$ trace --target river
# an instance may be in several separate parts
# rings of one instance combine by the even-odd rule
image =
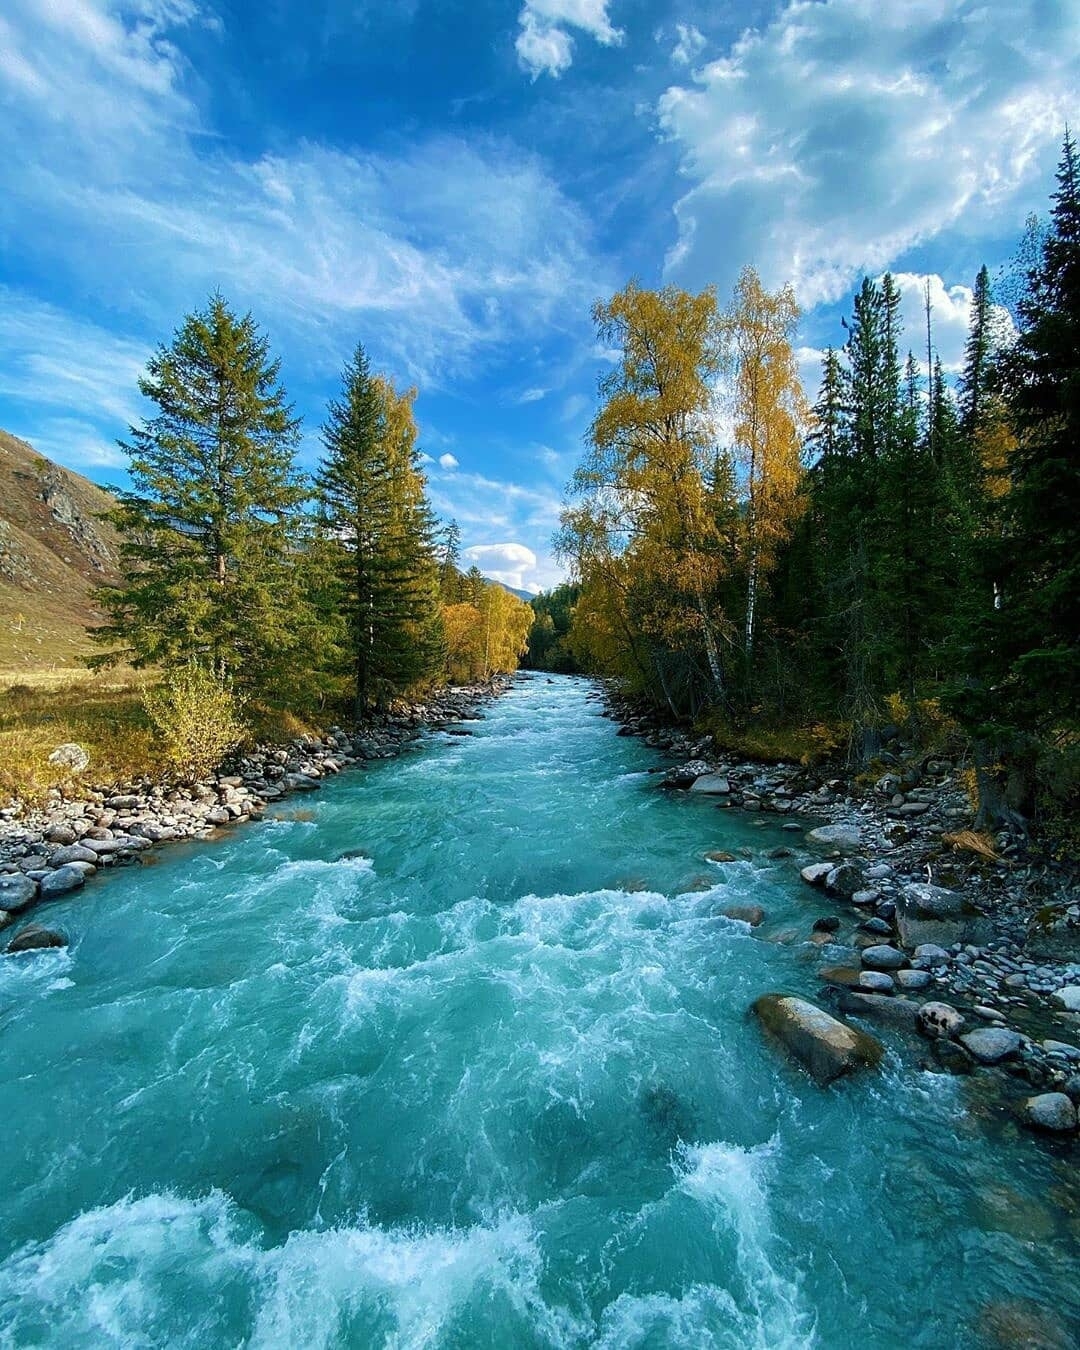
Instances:
[[[746,1007],[773,989],[815,995],[815,951],[803,942],[824,900],[799,882],[795,860],[769,860],[768,851],[793,839],[780,822],[720,811],[708,800],[656,790],[654,753],[616,732],[585,681],[522,680],[462,736],[434,735],[406,757],[349,774],[210,844],[175,846],[34,916],[69,933],[69,949],[0,960],[0,1344],[5,1346],[512,1347],[949,1348],[993,1344],[1008,1320],[1046,1314],[1059,1330],[1080,1318],[1076,1166],[1064,1151],[980,1121],[977,1090],[949,1077],[912,1071],[892,1048],[883,1070],[821,1090],[765,1043]],[[717,913],[728,902],[761,903],[769,917],[757,934]],[[748,853],[735,863],[707,863],[712,848]]]

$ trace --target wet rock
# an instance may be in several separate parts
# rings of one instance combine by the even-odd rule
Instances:
[[[825,983],[840,988],[858,988],[862,971],[854,967],[842,966],[829,966],[821,968],[818,972],[818,978]]]
[[[840,1021],[812,1003],[798,997],[771,994],[760,997],[751,1007],[762,1024],[819,1083],[825,1084],[862,1067],[876,1066],[883,1057],[884,1047],[873,1037]]]
[[[814,844],[835,849],[843,853],[857,852],[861,846],[862,840],[861,831],[857,825],[837,823],[818,827],[809,831],[805,836],[807,841]]]
[[[826,878],[834,869],[831,863],[813,863],[801,869],[800,875],[803,881],[811,885],[819,886],[824,885]]]
[[[728,778],[724,773],[712,772],[703,774],[692,781],[690,785],[690,792],[724,796],[731,794],[731,786]]]
[[[43,900],[57,897],[68,893],[83,886],[87,877],[80,867],[74,864],[67,864],[45,875],[40,882],[40,895]]]
[[[900,969],[895,972],[895,981],[904,991],[913,992],[920,991],[928,987],[932,982],[932,977],[928,971],[912,969]]]
[[[719,911],[724,916],[731,919],[746,923],[752,927],[756,927],[765,921],[766,913],[761,906],[750,904],[732,904],[725,907]]]
[[[978,1325],[982,1340],[992,1350],[1076,1350],[1076,1341],[1059,1319],[1051,1312],[1028,1300],[1017,1300],[988,1305],[980,1315]]]
[[[76,831],[70,826],[62,823],[58,823],[50,826],[45,833],[45,838],[48,842],[60,845],[73,845],[78,837]]]
[[[1049,1092],[1027,1098],[1022,1105],[1021,1117],[1025,1124],[1034,1129],[1052,1133],[1071,1133],[1077,1129],[1077,1109],[1068,1095],[1062,1092]]]
[[[735,855],[725,850],[711,850],[705,854],[706,860],[711,862],[722,863],[734,862],[738,860]]]
[[[871,993],[890,995],[894,994],[895,986],[892,976],[885,972],[869,969],[860,972],[858,984],[859,988]]]
[[[869,888],[858,890],[851,895],[850,899],[853,904],[860,907],[864,907],[874,905],[880,897],[881,892],[878,889]]]
[[[712,766],[702,760],[692,760],[688,762],[670,769],[664,776],[661,786],[676,788],[690,788],[695,781],[703,776],[712,774]]]
[[[1070,1011],[1080,1011],[1080,985],[1067,985],[1056,991],[1055,997],[1060,1004]],[[0,896],[0,903],[2,903],[2,896]]]
[[[889,1022],[909,1031],[914,1028],[919,1006],[907,998],[870,992],[860,989],[848,989],[841,993],[838,1002],[839,1010],[849,1014],[868,1017]]]
[[[20,874],[0,875],[0,909],[13,913],[19,913],[34,903],[38,893],[38,883],[31,878]]]
[[[10,954],[40,949],[61,948],[67,946],[67,939],[60,934],[33,923],[17,933],[8,945],[6,950]]]
[[[838,917],[833,915],[816,918],[812,927],[812,932],[829,933],[836,933],[840,927],[840,921]]]
[[[950,958],[948,951],[936,944],[924,943],[915,947],[914,956],[917,962],[931,969],[947,965]]]
[[[939,1038],[933,1043],[932,1052],[936,1065],[946,1072],[956,1075],[966,1075],[971,1073],[974,1067],[974,1062],[971,1056],[961,1044],[945,1038]]]
[[[861,954],[861,963],[866,969],[881,971],[896,971],[909,964],[906,955],[896,948],[883,944],[877,944],[865,948]]]
[[[99,855],[89,847],[79,844],[71,844],[55,850],[51,856],[50,862],[55,867],[78,862],[87,863],[96,863]]]
[[[1014,1058],[1018,1055],[1022,1041],[1020,1034],[1010,1028],[988,1026],[976,1029],[960,1037],[960,1041],[971,1054],[982,1064],[996,1064]]]
[[[321,785],[317,779],[307,774],[297,772],[288,773],[282,781],[283,786],[289,791],[298,792],[306,792],[318,789]]]
[[[843,899],[849,899],[860,890],[863,884],[863,876],[861,868],[851,863],[845,863],[832,869],[825,878],[825,889],[831,894]]]
[[[917,1028],[920,1033],[931,1039],[952,1037],[958,1035],[965,1024],[965,1018],[955,1007],[943,1001],[928,1001],[920,1007],[917,1022]]]

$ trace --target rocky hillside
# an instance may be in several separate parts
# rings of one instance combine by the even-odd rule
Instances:
[[[96,618],[91,598],[93,588],[114,577],[118,558],[117,535],[99,516],[113,503],[110,495],[84,478],[43,457],[28,444],[0,430],[0,684],[43,672],[75,668],[90,647],[84,628]]]

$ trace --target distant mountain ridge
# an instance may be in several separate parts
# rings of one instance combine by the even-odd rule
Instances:
[[[488,578],[507,591],[517,597],[526,602],[530,602],[534,597],[533,593],[522,589],[518,589],[510,586],[505,583],[494,578]]]
[[[111,495],[82,476],[51,461],[21,439],[0,430],[0,676],[16,680],[19,673],[77,666],[91,646],[84,629],[101,617],[92,603],[92,589],[117,577],[119,542],[115,529],[100,517],[115,503]]]

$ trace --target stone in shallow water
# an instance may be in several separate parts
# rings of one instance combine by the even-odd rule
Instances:
[[[747,923],[750,927],[758,927],[766,917],[764,909],[760,906],[751,904],[732,904],[723,908],[720,912],[725,917]]]
[[[1026,1124],[1033,1128],[1053,1133],[1070,1133],[1077,1129],[1077,1110],[1069,1096],[1061,1092],[1049,1092],[1030,1097],[1025,1100],[1022,1110],[1022,1118]]]
[[[729,794],[731,790],[727,776],[721,773],[706,773],[694,779],[690,787],[690,792],[724,796]]]
[[[899,970],[908,964],[906,955],[896,948],[883,944],[875,944],[864,949],[861,954],[861,959],[863,966],[870,970],[887,971]]]
[[[751,1009],[764,1026],[819,1083],[825,1084],[862,1067],[876,1066],[884,1055],[884,1048],[875,1038],[846,1024],[804,999],[770,993],[755,1001]]]
[[[30,906],[37,896],[38,885],[33,879],[20,874],[0,875],[0,909],[13,913],[17,913]]]
[[[928,1001],[921,1006],[917,1022],[917,1029],[924,1035],[932,1039],[941,1037],[946,1038],[957,1035],[965,1023],[965,1018],[955,1007],[943,1001]]]
[[[928,971],[906,969],[902,969],[895,972],[895,980],[900,987],[908,991],[918,991],[928,987],[932,983],[932,978]]]
[[[40,891],[42,899],[46,899],[61,895],[66,894],[84,885],[86,877],[80,867],[74,864],[67,864],[44,876],[40,884]]]
[[[823,885],[830,872],[834,870],[831,863],[813,863],[801,869],[800,876],[807,883],[813,885]]]
[[[67,946],[67,939],[58,933],[35,924],[31,924],[18,932],[8,945],[7,952],[11,954],[39,949],[60,948]]]
[[[1021,1044],[1021,1035],[1010,1028],[989,1026],[976,1029],[960,1037],[960,1041],[979,1062],[985,1064],[995,1064],[1014,1057],[1018,1054]]]
[[[892,976],[885,972],[873,970],[865,970],[860,973],[858,983],[860,988],[870,992],[891,995],[895,988]]]

